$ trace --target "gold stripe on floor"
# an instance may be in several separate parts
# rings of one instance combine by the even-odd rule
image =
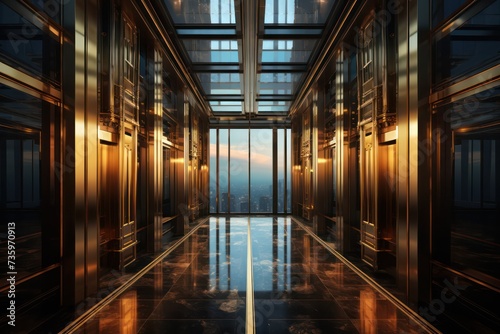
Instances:
[[[246,333],[251,334],[255,333],[255,323],[254,302],[253,279],[253,266],[252,247],[251,232],[250,223],[250,219],[248,219],[247,246],[247,274],[246,297]]]

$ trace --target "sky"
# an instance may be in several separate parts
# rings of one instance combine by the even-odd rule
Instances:
[[[221,130],[219,132],[220,137],[219,142],[219,156],[222,162],[227,159],[230,152],[231,164],[230,168],[232,180],[237,180],[240,174],[243,181],[248,181],[248,148],[249,144],[248,139],[248,129],[230,129],[230,146],[227,138],[228,130]],[[256,183],[263,182],[267,184],[272,183],[272,129],[252,129],[251,134],[250,147],[251,177]],[[283,161],[284,157],[283,143],[284,139],[283,131],[278,131],[278,160]],[[216,139],[211,137],[210,151],[211,156],[215,157],[216,147]],[[221,171],[227,170],[227,166],[220,166]],[[279,173],[278,178],[283,178],[283,172]],[[290,151],[287,156],[290,160]],[[278,166],[284,166],[282,162]],[[211,134],[215,134],[214,130]],[[215,163],[213,158],[212,163]]]

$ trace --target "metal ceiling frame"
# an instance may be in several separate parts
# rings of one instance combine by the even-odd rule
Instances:
[[[330,33],[327,28],[333,26],[329,20],[323,23],[265,23],[266,0],[234,0],[234,23],[207,24],[194,22],[190,24],[181,19],[177,24],[172,17],[167,20],[171,26],[168,34],[177,40],[177,44],[180,49],[179,53],[183,55],[187,69],[204,102],[211,111],[213,121],[245,120],[253,122],[258,119],[269,122],[290,117],[304,98],[305,92],[309,87],[312,76],[311,72],[318,71],[318,63],[315,59],[322,48],[321,43]],[[198,52],[196,44],[191,51],[186,50],[185,40],[228,41],[238,43],[238,63],[220,61],[212,62],[208,58],[206,62],[191,61],[189,52]],[[308,60],[303,62],[292,62],[281,61],[281,59],[271,62],[261,59],[263,52],[263,41],[271,41],[275,43],[299,40],[310,40],[316,40],[312,49],[297,50],[301,52],[310,52]],[[197,73],[212,73],[217,74],[240,73],[241,77],[241,94],[225,94],[221,92],[214,94],[207,94]],[[259,76],[265,73],[301,73],[301,76],[285,82],[276,81],[276,87],[283,86],[260,95]],[[215,101],[219,101],[223,104],[237,101],[241,101],[241,107],[225,111],[214,111],[209,104]],[[278,111],[282,104],[264,106],[265,110],[259,110],[259,102],[282,102],[288,111]],[[294,52],[294,49],[276,49],[272,47],[268,52]],[[275,81],[263,83],[267,86]],[[330,15],[337,10],[334,6]],[[221,86],[226,82],[220,81]],[[166,13],[170,14],[167,8]]]

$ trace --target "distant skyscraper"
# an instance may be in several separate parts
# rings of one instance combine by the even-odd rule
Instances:
[[[271,212],[271,202],[269,196],[261,196],[259,200],[259,212]]]
[[[236,204],[235,196],[233,195],[230,196],[230,198],[228,198],[228,193],[222,193],[220,199],[220,212],[222,213],[235,212]],[[231,211],[228,211],[229,207],[229,199],[230,201],[230,205]]]

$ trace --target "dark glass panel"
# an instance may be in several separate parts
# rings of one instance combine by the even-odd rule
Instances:
[[[54,223],[44,210],[52,210],[47,201],[50,197],[48,194],[47,183],[42,180],[42,168],[47,169],[49,165],[48,160],[43,163],[42,158],[51,156],[47,154],[42,156],[42,138],[51,137],[41,131],[48,131],[50,124],[44,124],[47,119],[42,114],[52,107],[48,103],[32,96],[4,85],[0,84],[0,215],[2,219],[1,235],[8,236],[8,228],[13,226],[14,238],[10,240],[15,242],[15,258],[7,258],[8,241],[3,236],[0,245],[0,259],[7,269],[8,260],[12,260],[12,267],[10,271],[17,272],[17,280],[35,273],[47,265],[52,264],[53,255],[48,248],[44,255],[42,251],[44,240],[52,237],[45,233],[44,227]],[[1,287],[8,283],[5,279],[6,269],[2,274]],[[49,149],[48,144],[44,143],[44,148]],[[58,234],[56,230],[50,232]],[[49,176],[45,171],[44,175]]]
[[[434,28],[441,22],[450,17],[450,15],[456,11],[460,7],[469,0],[432,0],[432,23]]]
[[[65,1],[61,0],[29,0],[30,4],[31,3],[38,8],[43,12],[49,17],[56,22],[59,23],[61,22],[61,4],[64,4],[69,2],[66,0]]]
[[[57,83],[60,81],[60,44],[56,38],[48,32],[40,29],[18,13],[13,10],[5,4],[0,3],[0,59],[10,65],[33,74],[47,79]]]
[[[500,97],[500,86],[447,104],[439,108],[437,115],[450,130],[453,134],[453,142],[447,141],[453,150],[452,173],[450,182],[446,184],[447,189],[442,190],[442,196],[450,195],[450,214],[446,214],[446,208],[440,208],[449,222],[443,222],[442,226],[449,226],[449,231],[441,231],[448,234],[450,242],[448,246],[449,258],[441,258],[455,268],[477,277],[484,277],[485,274],[496,278],[500,277],[500,270],[497,264],[500,253],[500,231],[497,226],[500,213],[500,189],[498,180],[500,176],[500,126],[498,122],[500,115],[498,104]]]
[[[437,85],[454,79],[472,75],[499,62],[500,58],[500,0],[497,0],[453,31],[439,39],[434,40],[433,45],[433,84]]]

